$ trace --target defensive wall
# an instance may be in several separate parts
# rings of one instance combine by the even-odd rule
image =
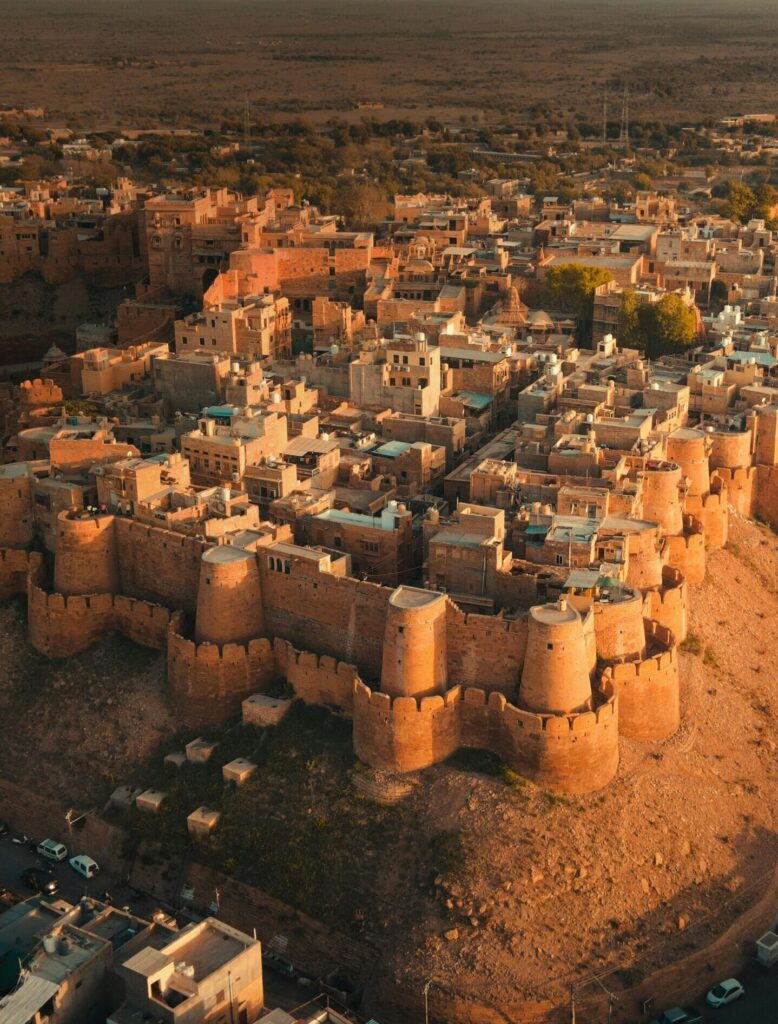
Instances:
[[[756,470],[756,488],[754,504],[754,515],[766,522],[774,529],[778,529],[778,466],[757,465]]]
[[[685,640],[688,630],[687,583],[681,571],[666,564],[662,571],[662,587],[645,593],[643,613],[644,618],[653,620],[664,626],[672,632],[678,644]]]
[[[246,644],[228,644],[196,643],[182,635],[180,617],[170,622],[167,640],[167,669],[169,694],[180,718],[189,726],[203,726],[223,721],[240,713],[242,701],[252,693],[267,689],[278,676],[276,660],[272,643],[265,638],[251,640]]]
[[[502,693],[456,686],[441,696],[392,698],[387,694],[374,691],[358,680],[354,684],[354,745],[357,756],[375,769],[398,772],[416,771],[449,758],[460,746],[492,750],[518,773],[553,791],[571,794],[590,792],[605,786],[613,777],[618,765],[618,703],[613,693],[595,710],[565,716],[532,714],[508,703]]]
[[[163,606],[110,593],[78,595],[66,595],[47,591],[42,585],[44,573],[42,556],[36,553],[13,552],[12,562],[18,562],[17,574],[21,573],[21,556],[27,554],[28,568],[26,579],[28,634],[31,645],[39,652],[50,658],[62,658],[71,656],[87,649],[107,632],[118,631],[140,645],[159,650],[165,650],[170,622],[176,620],[176,614]],[[7,559],[0,559],[0,580],[2,566],[6,564]]]
[[[704,527],[700,519],[689,514],[684,514],[684,531],[682,535],[666,537],[665,556],[665,564],[680,571],[686,579],[689,585],[698,585],[704,580],[706,564]]]
[[[723,467],[716,469],[712,476],[712,486],[716,478],[720,479],[726,489],[728,503],[739,515],[750,518],[753,514],[755,497],[757,489],[757,478],[758,468],[753,466],[733,468]]]
[[[115,518],[115,531],[118,556],[120,588],[123,594],[191,612],[195,610],[201,570],[202,553],[210,546],[205,540],[153,527],[120,517]]]
[[[0,600],[6,599],[17,594],[26,594],[28,576],[32,573],[37,573],[43,570],[43,556],[37,552],[31,552],[10,548],[0,548]]]
[[[720,475],[714,474],[711,479],[711,491],[705,495],[688,495],[684,505],[684,511],[698,519],[702,522],[704,535],[707,546],[714,549],[723,547],[727,543],[729,518],[728,509],[728,497],[725,482]]]
[[[298,651],[290,643],[276,638],[273,647],[278,672],[292,687],[296,697],[308,704],[333,706],[351,712],[353,706],[354,684],[359,678],[356,666],[342,662],[330,656]]]
[[[0,548],[22,548],[32,543],[35,531],[32,497],[32,478],[26,471],[22,474],[11,473],[14,467],[7,468],[0,466],[0,506],[3,510],[3,514],[0,518]]]
[[[674,637],[670,630],[656,622],[646,620],[644,624],[646,636],[651,648],[656,651],[643,660],[614,664],[604,669],[601,686],[613,689],[619,700],[619,730],[625,737],[643,742],[658,742],[671,736],[680,725],[680,694],[678,664]]]

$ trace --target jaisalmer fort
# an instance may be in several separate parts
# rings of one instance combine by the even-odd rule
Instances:
[[[368,95],[344,116],[274,117],[251,110],[179,130],[135,128],[127,112],[96,119],[58,107],[0,104],[0,870],[0,1024],[311,1024],[315,1021],[450,1024],[778,1022],[778,805],[776,801],[778,560],[778,194],[770,184],[778,125],[772,114],[693,119],[684,133],[640,123],[625,88],[618,125],[490,114],[393,119]]]

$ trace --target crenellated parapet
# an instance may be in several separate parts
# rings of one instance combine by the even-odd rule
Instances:
[[[354,742],[356,755],[376,769],[398,772],[416,771],[444,760],[461,747],[493,750],[521,775],[550,790],[572,794],[590,792],[608,784],[618,767],[618,709],[615,694],[606,694],[601,704],[591,711],[566,715],[543,715],[525,711],[508,702],[503,694],[472,688],[455,687],[443,694],[419,699],[396,697],[370,690],[363,682],[354,682]]]
[[[654,742],[666,739],[676,731],[680,722],[680,696],[679,677],[675,638],[670,630],[656,622],[647,619],[645,623],[646,638],[652,652],[644,660],[614,664],[604,669],[601,681],[601,686],[612,687],[619,700],[619,728],[624,737],[644,742]]]
[[[284,677],[294,691],[295,696],[308,704],[333,706],[350,712],[353,706],[354,682],[359,678],[356,666],[338,660],[328,655],[320,655],[295,649],[289,642],[276,638],[272,644],[279,673]]]
[[[164,651],[167,643],[167,632],[174,615],[165,607],[108,593],[70,596],[49,592],[42,587],[32,573],[27,580],[28,614],[28,634],[31,645],[39,652],[50,658],[65,658],[86,650],[109,632],[118,631],[140,645]]]
[[[196,726],[218,723],[240,713],[242,701],[251,694],[268,688],[279,676],[273,644],[265,638],[251,640],[246,644],[226,644],[196,643],[182,634],[180,619],[172,622],[168,632],[167,653],[168,688],[171,700],[181,718],[187,725]]]
[[[749,517],[753,516],[757,484],[757,467],[751,466],[746,466],[733,469],[724,467],[717,468],[712,475],[712,487],[718,478],[726,489],[728,503],[740,516]]]
[[[720,474],[714,473],[711,478],[710,490],[708,494],[687,497],[684,507],[686,513],[693,516],[701,521],[706,544],[710,548],[714,549],[723,547],[726,543],[728,535],[729,515],[728,495],[726,485]]]
[[[33,552],[12,548],[0,548],[0,601],[14,595],[27,593],[27,582],[30,575],[37,576],[41,572],[43,565],[43,556],[38,552]]]
[[[682,572],[689,585],[698,585],[704,581],[706,564],[704,527],[700,518],[689,514],[684,514],[684,534],[666,538],[664,553],[664,563]]]
[[[669,565],[664,565],[662,573],[662,587],[646,591],[643,601],[643,615],[645,619],[653,620],[664,626],[672,632],[678,643],[682,643],[688,633],[688,607],[687,603],[688,587],[683,573]]]

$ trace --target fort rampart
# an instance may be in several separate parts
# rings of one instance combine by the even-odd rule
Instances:
[[[752,517],[754,508],[754,503],[757,487],[757,467],[750,466],[732,469],[723,467],[717,469],[712,476],[712,483],[716,478],[720,478],[726,488],[728,502],[737,513],[745,517]]]
[[[40,553],[8,548],[0,548],[0,600],[19,594],[26,594],[28,575],[38,573],[42,569],[43,557]]]
[[[662,572],[662,587],[645,592],[643,608],[644,618],[653,620],[670,630],[678,643],[682,643],[688,633],[687,585],[683,573],[669,565],[665,565]]]
[[[625,737],[643,742],[657,742],[665,739],[674,733],[680,722],[680,697],[678,665],[674,638],[669,629],[648,619],[645,623],[646,638],[655,652],[639,662],[625,662],[607,667],[603,674],[603,686],[612,686],[619,700],[619,729]]]
[[[387,771],[406,772],[419,770],[446,759],[460,747],[489,749],[499,754],[512,769],[551,790],[571,794],[589,792],[605,786],[614,776],[618,763],[618,708],[614,694],[593,711],[563,716],[534,714],[515,707],[500,693],[487,694],[482,689],[455,687],[443,694],[417,699],[408,697],[391,699],[388,695],[371,690],[359,680],[354,685],[354,744],[357,755],[373,767]]]
[[[695,516],[684,514],[684,533],[680,535],[666,538],[665,559],[665,564],[682,572],[689,585],[695,586],[703,582],[706,564],[704,527],[700,519]]]

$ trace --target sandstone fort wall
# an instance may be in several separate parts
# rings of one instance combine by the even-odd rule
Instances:
[[[120,589],[123,594],[194,612],[199,582],[202,552],[210,545],[198,538],[190,537],[116,517],[116,536],[120,573]]]
[[[673,635],[668,629],[652,621],[646,621],[645,628],[649,641],[664,649],[642,661],[617,664],[606,669],[603,675],[604,685],[612,685],[619,700],[619,720],[621,733],[626,737],[643,742],[656,742],[665,739],[674,733],[680,722],[680,698],[678,664]]]
[[[353,706],[354,685],[358,678],[356,666],[344,663],[330,656],[298,651],[286,641],[275,639],[273,646],[278,671],[292,687],[296,697],[309,704],[334,706],[350,712]]]
[[[722,467],[716,470],[712,478],[712,483],[718,476],[726,488],[728,503],[743,517],[752,517],[757,483],[757,467],[745,467],[733,469]]]
[[[758,465],[756,469],[756,490],[754,506],[754,514],[766,522],[774,529],[778,529],[778,466]]]
[[[32,573],[36,574],[41,571],[43,564],[43,556],[37,552],[30,552],[9,548],[0,548],[0,601],[17,594],[26,594],[28,575]]]
[[[685,532],[680,536],[667,537],[665,555],[667,564],[683,573],[689,585],[693,586],[702,583],[705,575],[706,562],[704,529],[701,522],[698,518],[685,514],[684,519]]]
[[[193,726],[209,725],[240,714],[242,701],[252,693],[266,689],[278,677],[275,655],[270,641],[263,638],[250,641],[247,645],[226,644],[221,647],[208,643],[197,644],[181,635],[179,620],[172,622],[168,634],[167,657],[168,684],[169,694],[179,716],[186,725]]]
[[[654,620],[671,631],[677,643],[681,643],[687,637],[688,627],[687,584],[681,571],[666,564],[663,568],[661,589],[648,591],[644,598],[644,618]]]

